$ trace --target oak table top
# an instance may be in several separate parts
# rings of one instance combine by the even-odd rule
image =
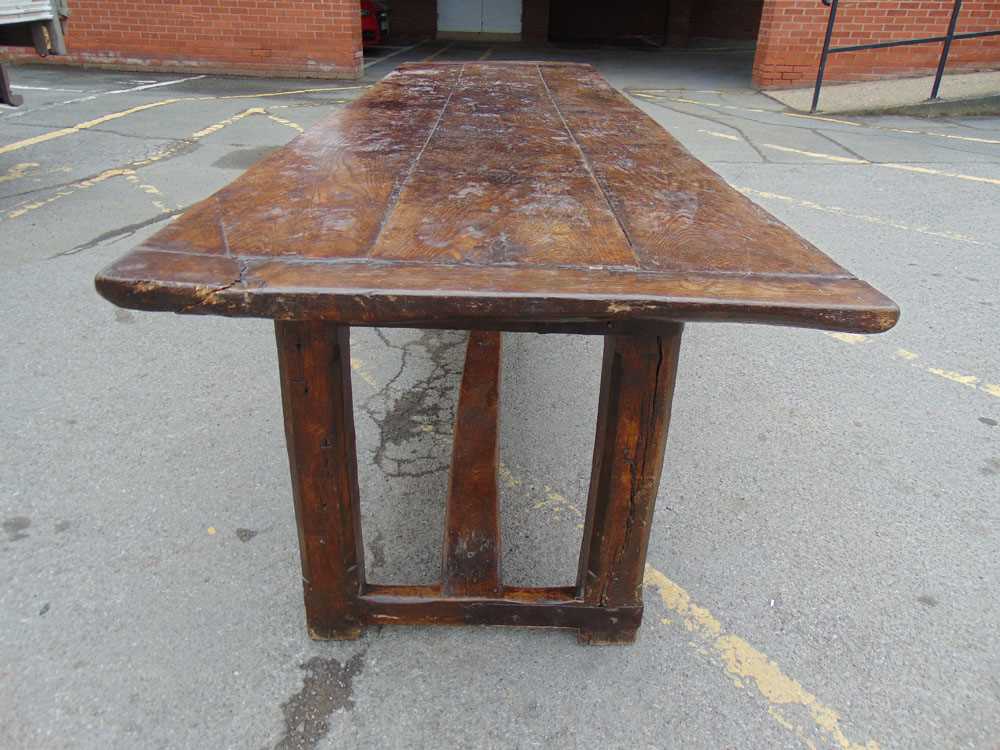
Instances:
[[[898,320],[897,306],[728,185],[585,64],[479,62],[404,65],[334,115],[258,163],[231,184],[195,206],[96,277],[99,292],[117,305],[137,309],[372,325],[625,333],[669,322],[725,320],[864,332],[886,331]]]

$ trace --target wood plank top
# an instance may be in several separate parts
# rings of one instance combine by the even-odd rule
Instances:
[[[352,324],[620,332],[683,320],[732,320],[864,332],[887,331],[898,318],[897,306],[728,185],[585,64],[480,62],[403,65],[337,114],[258,163],[230,185],[195,206],[96,277],[99,293],[118,305],[138,309],[285,319],[322,319]]]

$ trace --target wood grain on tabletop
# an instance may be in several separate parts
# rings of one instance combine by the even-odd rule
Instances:
[[[405,64],[324,122],[258,163],[230,185],[195,206],[97,277],[98,290],[115,304],[140,309],[288,319],[320,319],[354,325],[401,325],[625,333],[676,320],[733,320],[869,332],[888,330],[898,318],[897,306],[728,185],[585,64],[482,63]]]

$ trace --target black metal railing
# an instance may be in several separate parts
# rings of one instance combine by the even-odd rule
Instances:
[[[962,6],[962,0],[955,0],[946,34],[940,36],[834,47],[830,46],[835,25],[838,7],[840,0],[821,0],[830,10],[810,112],[816,113],[827,62],[830,54],[934,43],[943,43],[930,98],[932,100],[938,98],[942,76],[945,70],[951,47],[952,41],[1000,35],[1000,29],[956,34],[955,32]]]

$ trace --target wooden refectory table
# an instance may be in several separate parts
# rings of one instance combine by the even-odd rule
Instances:
[[[326,121],[260,162],[231,184],[195,206],[96,277],[98,291],[115,304],[133,309],[272,318],[275,325],[309,632],[315,638],[352,638],[373,622],[574,627],[585,642],[631,642],[642,616],[642,575],[667,434],[683,324],[687,321],[762,323],[866,333],[886,331],[899,317],[895,305],[726,184],[585,64],[484,63],[404,65]],[[349,327],[396,326],[471,330],[456,419],[440,585],[378,585],[365,581],[350,374]],[[501,580],[497,479],[500,330],[604,335],[605,341],[593,466],[577,581],[565,587],[511,587]]]

